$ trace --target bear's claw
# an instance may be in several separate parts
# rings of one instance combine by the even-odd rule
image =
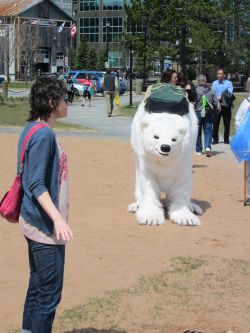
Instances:
[[[135,203],[131,203],[128,207],[128,211],[132,213],[136,213],[139,207],[139,206],[138,202],[133,202]]]
[[[157,207],[153,207],[141,208],[141,207],[137,210],[136,214],[138,223],[142,225],[154,226],[159,225],[165,224],[165,220],[164,213],[163,209]]]

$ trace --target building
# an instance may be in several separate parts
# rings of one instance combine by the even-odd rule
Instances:
[[[53,2],[59,7],[63,10],[69,15],[72,16],[72,0],[52,0],[52,2]]]
[[[121,43],[124,31],[124,23],[126,19],[126,14],[124,8],[125,0],[73,0],[73,16],[76,21],[77,29],[77,45],[79,45],[81,36],[86,36],[90,46],[94,48],[98,51],[107,50],[111,68],[117,68],[126,67],[126,53],[121,49],[120,44]]]
[[[8,75],[14,79],[33,78],[38,72],[56,72],[66,70],[70,64],[72,44],[71,34],[72,18],[50,0],[22,0],[16,1],[14,0],[0,1],[0,73]]]

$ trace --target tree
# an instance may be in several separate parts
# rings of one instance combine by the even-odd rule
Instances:
[[[25,71],[25,80],[32,79],[33,77],[33,65],[35,52],[39,45],[40,36],[39,31],[39,25],[21,24],[17,32],[17,45],[18,53],[17,61],[20,61],[21,57],[23,59]]]
[[[196,65],[196,72],[206,72],[210,67],[221,66],[225,67],[225,69],[236,68],[240,69],[244,67],[246,71],[250,72],[250,0],[191,0],[132,0],[124,7],[127,14],[127,20],[125,23],[126,31],[124,35],[123,47],[126,49],[132,48],[136,53],[136,66],[141,72],[145,66],[145,58],[149,69],[150,63],[159,62],[162,71],[164,67],[164,58],[171,57],[175,62],[179,58],[183,64],[188,64]],[[187,42],[192,40],[191,45]]]
[[[84,35],[83,37],[81,37],[80,43],[79,47],[77,51],[77,61],[76,65],[77,69],[84,69],[88,68],[88,55],[89,51],[87,39]]]
[[[102,48],[104,49],[100,49],[98,55],[97,61],[97,65],[96,67],[97,69],[102,71],[105,70],[105,63],[107,59],[107,56],[106,49]]]
[[[16,45],[15,30],[15,26],[12,24],[4,24],[2,25],[1,26],[1,37],[0,41],[1,43],[0,52],[0,56],[3,61],[4,65],[4,70],[7,77],[8,83],[10,79],[10,68],[13,63],[14,63],[16,54]]]
[[[89,49],[87,57],[87,69],[91,70],[96,69],[97,65],[97,54],[96,49],[92,48],[90,49]]]

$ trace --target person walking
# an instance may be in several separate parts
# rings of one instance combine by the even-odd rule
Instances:
[[[217,79],[212,84],[212,88],[216,95],[218,103],[217,105],[217,109],[215,113],[213,124],[213,144],[217,144],[219,141],[219,128],[221,117],[222,115],[224,126],[224,143],[229,145],[230,126],[231,116],[231,112],[233,97],[233,86],[231,81],[225,79],[224,76],[225,76],[224,71],[221,67],[217,71]]]
[[[104,93],[105,91],[106,103],[106,109],[108,117],[111,117],[114,107],[114,100],[116,92],[117,90],[118,92],[118,82],[116,77],[112,72],[111,74],[111,69],[107,69],[107,71],[104,77],[103,85]]]
[[[65,244],[73,238],[73,234],[67,222],[68,212],[67,194],[68,168],[66,155],[53,130],[56,120],[67,116],[67,87],[62,80],[45,76],[38,79],[32,86],[29,100],[31,109],[27,125],[21,134],[18,145],[18,160],[19,162],[22,146],[28,132],[39,123],[43,123],[45,126],[37,130],[30,139],[26,147],[22,179],[22,185],[24,192],[19,220],[20,229],[27,241],[30,270],[29,283],[23,312],[22,333],[51,333],[56,309],[60,301],[63,285],[65,254]],[[20,161],[17,168],[20,169]]]
[[[195,111],[198,121],[198,134],[196,144],[196,154],[201,155],[203,150],[202,139],[202,129],[204,133],[204,146],[205,152],[207,157],[211,157],[211,146],[212,142],[213,126],[214,108],[217,107],[217,99],[215,93],[207,83],[206,75],[200,74],[197,78],[196,95],[196,99],[194,105]]]
[[[91,105],[91,99],[93,92],[94,85],[88,74],[86,75],[86,79],[83,80],[83,97],[81,106],[84,106],[86,101],[86,98],[88,98],[89,104],[89,108]]]
[[[69,103],[73,103],[74,97],[74,88],[72,78],[70,75],[67,80],[67,87],[68,101]]]

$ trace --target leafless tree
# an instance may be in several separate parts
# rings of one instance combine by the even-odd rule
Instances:
[[[12,64],[14,64],[16,52],[16,43],[15,28],[14,24],[1,24],[0,27],[0,58],[1,68],[4,73],[7,77],[8,81],[10,80],[10,68]]]
[[[38,48],[39,44],[39,25],[37,24],[31,25],[33,24],[20,24],[20,25],[17,32],[17,46],[18,52],[17,52],[19,60],[23,63],[25,70],[25,75],[26,81],[33,78],[33,67],[35,51]]]

